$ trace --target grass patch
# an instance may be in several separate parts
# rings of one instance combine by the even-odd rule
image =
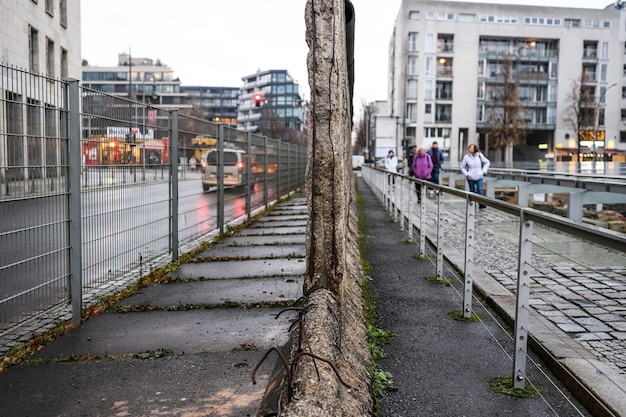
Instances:
[[[431,261],[434,259],[430,256],[421,256],[418,254],[417,254],[412,257],[415,259],[421,261]]]
[[[447,278],[444,277],[438,280],[436,276],[431,276],[426,278],[428,281],[434,283],[449,286],[451,285],[451,281]]]
[[[484,321],[484,317],[478,315],[474,312],[472,310],[470,317],[468,318],[464,317],[463,312],[464,311],[453,311],[448,314],[448,315],[455,320],[459,321],[474,322],[479,322]]]
[[[489,381],[489,384],[493,391],[497,393],[501,393],[515,397],[530,398],[534,397],[538,393],[530,384],[526,382],[523,389],[517,389],[513,387],[513,380],[511,376],[500,376],[502,377],[497,377]]]
[[[374,297],[370,290],[371,278],[369,274],[371,269],[369,264],[363,257],[365,236],[362,232],[364,226],[362,220],[363,201],[357,187],[356,193],[357,197],[359,240],[358,238],[358,246],[361,262],[361,268],[364,274],[364,278],[360,285],[364,300],[363,312],[367,328],[368,345],[371,352],[372,361],[367,369],[371,379],[374,407],[374,415],[379,416],[381,411],[380,406],[380,399],[384,393],[395,390],[392,374],[381,369],[377,362],[388,356],[382,346],[388,343],[394,335],[391,331],[380,329],[375,325],[376,319]]]

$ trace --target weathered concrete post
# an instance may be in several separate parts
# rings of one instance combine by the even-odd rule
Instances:
[[[307,42],[310,49],[307,61],[311,93],[309,158],[306,182],[309,213],[307,228],[307,264],[304,287],[307,302],[296,329],[292,332],[291,361],[289,368],[295,370],[287,379],[284,398],[290,398],[280,415],[286,417],[361,416],[372,415],[371,377],[366,370],[370,360],[365,321],[363,317],[363,299],[359,285],[362,278],[357,240],[357,219],[350,159],[352,79],[350,46],[353,32],[354,10],[349,0],[308,0],[306,6]]]
[[[304,287],[305,295],[316,289],[325,288],[337,295],[346,270],[346,254],[349,206],[351,187],[350,149],[351,143],[351,99],[349,72],[346,57],[346,5],[353,12],[351,4],[343,0],[308,0],[306,8],[306,38],[309,48],[307,63],[311,93],[310,115],[309,158],[306,179],[309,214],[307,229],[307,264]]]

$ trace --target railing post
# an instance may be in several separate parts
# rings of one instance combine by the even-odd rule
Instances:
[[[268,155],[269,139],[265,135],[264,140],[264,154],[263,177],[263,201],[266,211],[269,207],[269,196],[268,187],[269,189],[268,170],[269,165],[268,162]]]
[[[408,181],[407,202],[408,206],[407,211],[407,218],[408,226],[407,224],[408,232],[408,239],[411,243],[413,241],[414,223],[413,218],[413,214],[414,210],[413,209],[415,205],[412,202],[412,198],[414,186],[414,181],[409,178]]]
[[[476,203],[468,198],[466,201],[466,230],[465,249],[464,272],[464,299],[463,318],[471,318],[472,308],[473,282],[474,249],[475,237],[474,229],[475,225]]]
[[[79,80],[73,79],[68,82],[67,99],[69,114],[69,125],[67,130],[69,138],[68,155],[69,166],[68,179],[66,183],[68,195],[69,216],[68,235],[69,239],[70,275],[70,295],[72,302],[72,321],[74,325],[80,325],[82,317],[82,234],[80,177],[81,159],[82,152],[81,148],[80,105],[80,95]]]
[[[422,180],[417,180],[422,184],[420,190],[420,197],[419,197],[422,203],[418,204],[419,208],[419,221],[420,227],[419,225],[420,235],[420,258],[424,258],[426,255],[426,232],[425,227],[426,229],[426,225],[425,212],[426,214],[425,205],[425,187],[421,181]]]
[[[254,189],[254,179],[252,173],[252,157],[251,153],[252,145],[252,133],[247,131],[246,136],[247,141],[246,145],[247,149],[246,150],[247,159],[245,169],[246,174],[245,201],[245,209],[248,220],[252,219],[251,218],[251,195]]]
[[[173,109],[170,113],[170,155],[171,159],[170,164],[170,187],[171,191],[170,200],[170,224],[171,229],[170,233],[171,239],[170,241],[172,254],[172,262],[177,261],[179,256],[178,250],[179,246],[179,234],[178,236],[179,224],[178,218],[179,210],[179,188],[178,169],[179,165],[178,142],[178,111]]]
[[[444,228],[443,224],[444,220],[444,213],[445,209],[444,202],[444,197],[443,193],[437,194],[438,209],[437,214],[438,214],[437,223],[437,237],[436,260],[437,258],[436,267],[436,278],[438,281],[443,279],[443,254],[444,250],[443,246],[444,242]],[[426,187],[424,185],[422,191],[426,191]],[[422,200],[423,203],[426,200]],[[425,197],[423,194],[423,198]]]
[[[513,371],[513,380],[514,388],[519,389],[524,389],[526,378],[526,364],[528,337],[528,326],[530,287],[530,265],[532,254],[533,221],[527,220],[525,212],[521,209],[520,214],[519,247],[516,310],[514,340],[515,347]]]
[[[224,199],[225,195],[224,190],[224,144],[225,138],[224,125],[220,124],[218,128],[217,155],[218,162],[216,176],[217,174],[217,225],[219,230],[220,236],[224,236],[224,226],[225,218],[224,207],[225,209]]]

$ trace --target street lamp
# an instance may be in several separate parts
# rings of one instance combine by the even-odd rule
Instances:
[[[617,85],[619,83],[614,83],[606,88],[601,94],[595,107],[594,122],[594,132],[592,140],[592,167],[595,172],[595,168],[597,157],[596,146],[599,124],[599,114],[600,106],[603,101],[606,94],[608,90]]]

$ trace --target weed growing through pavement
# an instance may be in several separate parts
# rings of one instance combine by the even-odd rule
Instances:
[[[369,264],[363,257],[363,249],[365,234],[363,233],[362,212],[363,202],[357,188],[357,205],[359,214],[358,219],[358,228],[359,232],[358,247],[361,258],[361,270],[363,271],[364,277],[360,285],[364,300],[364,305],[363,312],[367,328],[368,344],[371,352],[372,362],[366,369],[370,375],[371,379],[374,407],[374,415],[380,415],[380,399],[384,393],[395,390],[392,374],[381,369],[378,364],[377,361],[386,357],[388,355],[384,352],[383,345],[389,342],[394,333],[390,331],[380,329],[375,326],[375,310],[374,297],[370,290],[371,278],[369,274],[371,268]]]
[[[430,276],[426,278],[429,281],[433,283],[449,286],[451,285],[451,281],[447,278],[444,277],[438,280],[436,276]]]
[[[502,393],[508,395],[517,397],[530,398],[535,396],[537,392],[533,386],[526,382],[523,389],[514,388],[513,384],[513,380],[511,376],[500,376],[502,377],[497,377],[489,381],[489,384],[493,391],[497,393]]]

